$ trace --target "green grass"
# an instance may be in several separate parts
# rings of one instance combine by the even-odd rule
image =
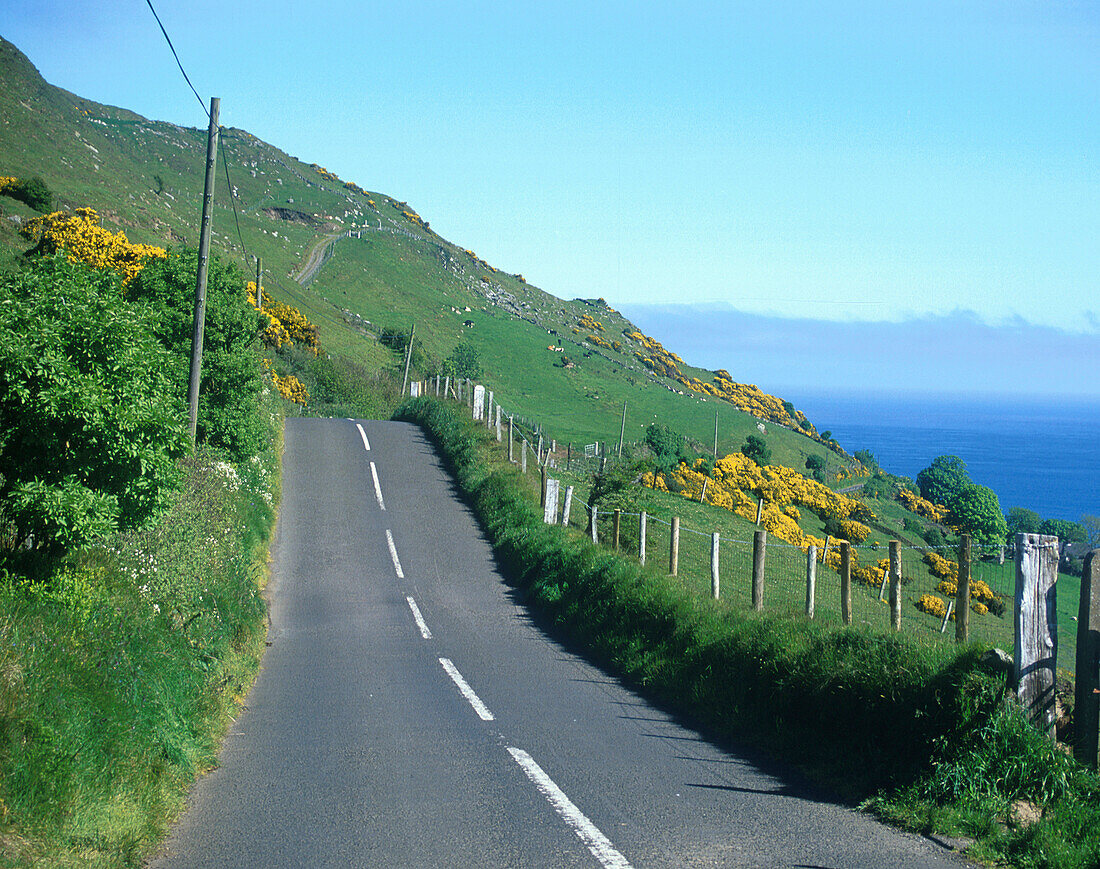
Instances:
[[[265,554],[278,496],[278,449],[235,469],[207,453],[186,462],[187,484],[155,526],[38,567],[33,581],[0,571],[0,866],[135,867],[165,833],[196,776],[214,764],[218,740],[251,683],[263,650],[265,609],[260,592]]]

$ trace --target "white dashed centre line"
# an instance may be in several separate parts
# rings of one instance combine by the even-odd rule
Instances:
[[[428,640],[432,639],[432,635],[413,597],[407,596],[407,601],[412,612],[414,619],[421,634],[424,639]]]
[[[385,511],[386,509],[375,464],[372,460],[370,466],[377,501],[381,510]]]
[[[365,450],[370,451],[370,445],[364,430],[360,423],[356,423],[356,427],[360,433],[364,446]]]
[[[464,697],[483,721],[493,721],[494,717],[488,709],[465,680],[452,662],[447,658],[438,658],[441,664]]]
[[[571,827],[605,869],[632,869],[631,865],[621,853],[616,850],[610,841],[578,808],[525,751],[508,746],[507,750],[542,794],[546,797],[560,817]]]
[[[400,563],[391,531],[387,528],[385,532],[388,547],[395,570],[396,576],[401,579],[404,579],[404,574]]]

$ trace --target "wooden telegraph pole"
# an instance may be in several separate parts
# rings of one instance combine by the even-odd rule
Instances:
[[[218,140],[220,99],[212,96],[210,103],[207,158],[200,235],[194,311],[192,348],[189,383],[189,431],[192,443],[195,444],[197,429],[198,399],[200,378],[206,302],[206,290],[210,233]]]
[[[262,259],[257,255],[256,262],[256,300],[258,310],[262,312],[263,308],[263,302],[261,282],[262,270]]]

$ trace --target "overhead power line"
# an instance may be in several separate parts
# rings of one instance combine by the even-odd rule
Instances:
[[[147,0],[147,4],[155,18],[185,80],[201,106],[205,115],[209,116],[209,111],[204,101],[192,83],[186,72],[170,38],[153,5],[151,0]]]

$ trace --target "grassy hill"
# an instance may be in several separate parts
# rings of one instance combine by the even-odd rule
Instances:
[[[538,420],[559,439],[580,442],[617,441],[624,402],[627,406],[626,440],[641,440],[649,423],[660,422],[701,444],[712,445],[717,411],[720,451],[736,451],[749,434],[758,434],[759,418],[648,369],[636,353],[654,354],[623,335],[637,328],[601,301],[563,300],[526,283],[521,276],[503,273],[459,245],[439,237],[408,203],[363,188],[286,153],[239,129],[225,128],[220,144],[236,194],[235,202],[226,193],[225,175],[219,166],[213,222],[215,250],[253,272],[252,255],[263,257],[266,291],[301,310],[319,326],[322,345],[332,354],[373,368],[392,363],[392,353],[376,341],[381,326],[407,329],[413,321],[424,351],[424,377],[464,339],[476,344],[488,383],[512,412]],[[166,245],[195,244],[200,215],[206,131],[146,119],[132,112],[100,104],[49,85],[12,43],[0,41],[0,175],[41,176],[55,195],[55,208],[95,207],[105,227],[124,230],[131,241]],[[792,427],[763,422],[775,462],[801,468],[810,454],[826,456],[833,467],[847,460]],[[0,197],[0,251],[11,258],[27,248],[15,222],[34,216],[30,209],[10,197]],[[295,280],[315,248],[330,256],[313,279]],[[680,364],[681,378],[714,384],[715,373]],[[586,314],[603,327],[600,331],[580,324]],[[600,347],[588,337],[593,334],[609,345]]]

